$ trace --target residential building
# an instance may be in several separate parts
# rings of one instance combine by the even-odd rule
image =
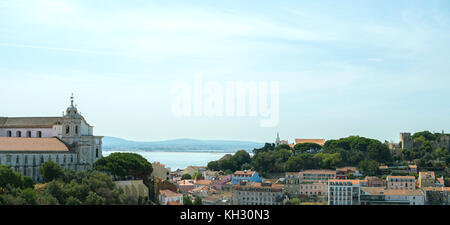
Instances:
[[[333,180],[329,180],[328,185],[328,205],[360,205],[360,180],[345,180],[335,179]]]
[[[231,181],[231,175],[227,175],[225,176],[221,176],[214,178],[216,179],[211,180],[211,187],[217,190],[223,190],[223,185],[228,182]]]
[[[243,171],[237,171],[233,174],[232,179],[232,184],[239,184],[242,182],[240,181],[255,182],[260,182],[263,180],[256,171],[249,171],[245,170]]]
[[[387,188],[390,189],[416,189],[416,184],[415,177],[413,176],[387,176],[386,181],[387,179]]]
[[[408,165],[409,169],[409,172],[412,173],[417,173],[418,169],[417,171],[417,165]]]
[[[203,198],[202,197],[203,205],[227,205],[229,203],[228,200],[229,199],[224,198],[224,196],[216,194],[211,195]]]
[[[341,168],[337,168],[336,171],[336,179],[347,179],[350,174],[357,177],[362,176],[362,175],[356,167],[345,167]]]
[[[387,181],[383,179],[373,176],[368,176],[364,179],[367,180],[367,187],[378,187],[387,188]]]
[[[183,203],[183,194],[174,192],[170,190],[160,190],[159,199],[161,205],[178,205]],[[178,203],[180,204],[175,204]]]
[[[208,186],[208,187],[210,186],[212,181],[210,180],[195,180],[194,183],[194,188],[197,188],[203,186]]]
[[[336,170],[306,170],[299,173],[300,191],[300,195],[311,197],[317,197],[322,198],[325,200],[328,193],[328,181],[331,179],[336,179]]]
[[[161,162],[153,162],[152,165],[153,170],[152,172],[152,176],[158,177],[164,180],[169,180],[170,178],[170,168],[165,168],[165,165],[160,163]]]
[[[188,192],[190,194],[193,196],[198,196],[203,198],[208,196],[208,192],[210,191],[210,187],[206,186],[200,186],[198,187],[197,187],[193,189]]]
[[[227,182],[222,184],[222,191],[229,192],[233,191],[232,190],[233,185],[231,181],[229,181]]]
[[[417,189],[388,189],[381,187],[361,187],[361,194],[360,199],[361,205],[425,205],[425,195],[421,190]]]
[[[256,182],[250,182],[242,181],[241,183],[233,186],[232,191],[232,204],[235,205],[282,205],[287,202],[287,198],[284,193],[284,185],[274,184],[267,182],[258,183]]]
[[[450,187],[425,187],[421,189],[425,192],[425,201],[426,205],[450,205]]]
[[[177,182],[178,190],[179,190],[183,193],[186,193],[195,188],[194,185],[194,180],[181,180]]]
[[[284,180],[285,186],[285,190],[287,194],[290,198],[299,197],[300,195],[300,173],[298,172],[286,172],[285,175],[285,182]]]
[[[419,171],[418,183],[418,187],[422,188],[427,187],[435,187],[436,185],[436,180],[435,173],[432,171],[421,171],[420,173]]]
[[[218,177],[224,174],[223,173],[222,171],[216,171],[206,170],[208,171],[204,171],[202,175],[203,175],[203,179],[206,180],[213,180]]]

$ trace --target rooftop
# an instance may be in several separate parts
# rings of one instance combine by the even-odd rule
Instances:
[[[40,151],[40,152],[44,151],[53,152],[68,152],[69,150],[67,146],[57,138],[29,138],[7,137],[0,137],[0,151],[10,151],[29,152]]]
[[[64,118],[62,117],[0,117],[0,128],[50,128],[52,127],[59,122],[64,120]]]
[[[323,146],[325,143],[325,139],[295,139],[295,144],[304,143],[313,143]]]
[[[163,195],[167,197],[171,197],[182,196],[182,194],[181,193],[177,193],[170,190],[160,190],[160,195]]]
[[[371,195],[397,195],[416,196],[423,196],[423,194],[420,190],[416,189],[412,190],[394,189],[385,189],[382,187],[362,187],[361,190]]]
[[[210,185],[211,184],[211,180],[197,180],[193,183],[197,184],[202,185]]]
[[[387,176],[387,179],[392,178],[409,179],[415,179],[415,176]]]
[[[177,182],[179,186],[180,185],[192,185],[193,186],[194,185],[194,181],[192,180],[181,180]]]
[[[344,180],[346,179],[330,179],[329,182],[345,183],[348,183],[349,182],[353,184],[358,184],[363,182],[367,182],[367,180],[362,180],[348,179]]]
[[[254,171],[237,171],[233,174],[236,176],[237,175],[241,176],[239,175],[252,175],[256,172]]]
[[[450,192],[450,187],[424,187],[423,190],[428,191],[441,191]]]
[[[176,202],[168,202],[167,205],[184,205],[182,203]]]
[[[334,170],[304,170],[306,171],[302,171],[299,173],[315,174],[336,174],[336,171]]]

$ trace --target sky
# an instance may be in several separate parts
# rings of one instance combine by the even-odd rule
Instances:
[[[94,129],[96,135],[148,141],[187,138],[224,140],[273,141],[279,131],[281,138],[293,142],[295,138],[318,138],[333,139],[354,135],[399,142],[399,132],[435,131],[450,130],[450,73],[450,4],[449,0],[413,1],[362,0],[358,1],[294,1],[238,0],[218,1],[82,0],[0,0],[0,116],[10,117],[33,116],[60,116],[70,102],[70,96],[73,92],[78,109]],[[224,84],[229,81],[279,82],[279,124],[271,127],[260,127],[261,117],[244,116],[225,117],[175,117],[171,108],[176,96],[170,91],[176,81],[194,82],[194,76],[199,73],[207,80]]]

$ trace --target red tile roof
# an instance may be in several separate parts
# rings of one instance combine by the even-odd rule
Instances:
[[[169,197],[182,196],[182,194],[181,193],[177,193],[170,190],[160,190],[160,195],[166,195],[164,196]]]
[[[236,176],[237,175],[241,176],[242,175],[252,175],[256,172],[254,171],[237,171],[233,174]]]
[[[67,146],[63,142],[56,138],[32,138],[4,137],[0,137],[0,151],[7,151],[30,152],[36,151],[63,152],[68,152],[69,150]]]
[[[325,142],[325,140],[323,139],[295,139],[295,144],[304,143],[313,143],[318,144],[323,146]]]
[[[182,203],[176,202],[168,202],[167,205],[184,205]]]

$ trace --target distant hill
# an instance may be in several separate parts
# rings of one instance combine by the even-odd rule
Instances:
[[[103,150],[119,150],[124,151],[128,150],[131,151],[135,150],[148,151],[194,151],[217,152],[234,152],[238,150],[244,150],[251,151],[255,148],[259,148],[264,146],[264,143],[251,142],[245,141],[212,140],[181,139],[162,141],[146,142],[132,141],[124,139],[113,137],[107,136],[103,138]]]

